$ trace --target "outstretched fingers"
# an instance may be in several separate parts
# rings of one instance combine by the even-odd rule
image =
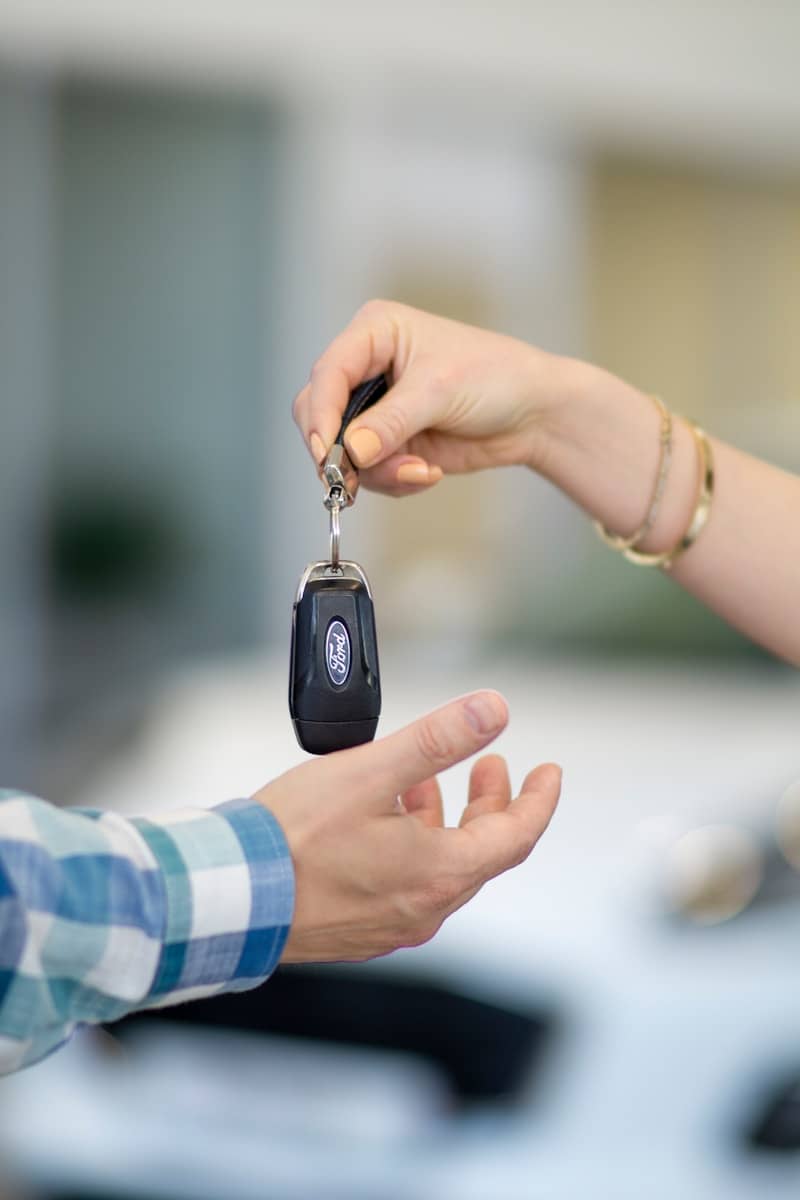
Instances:
[[[431,856],[427,866],[423,908],[438,924],[472,898],[488,880],[521,863],[527,858],[549,823],[558,801],[561,778],[560,768],[552,764],[546,764],[529,773],[517,798],[509,802],[505,787],[506,771],[504,762],[492,756],[479,763],[478,778],[473,780],[474,796],[458,829],[430,830],[427,852]]]
[[[413,815],[425,825],[431,828],[441,828],[444,822],[442,796],[438,781],[435,777],[414,785],[405,791],[400,798],[403,807],[407,813]]]
[[[462,842],[460,849],[468,860],[477,885],[521,863],[526,859],[549,824],[559,799],[561,784],[561,769],[555,764],[544,764],[529,772],[525,779],[520,794],[504,808],[489,809],[464,822],[459,832]]]
[[[501,755],[486,755],[476,762],[472,768],[469,781],[468,802],[461,816],[460,825],[462,828],[471,821],[486,813],[506,810],[511,800],[511,785],[507,765]]]
[[[396,797],[483,749],[498,736],[509,720],[506,701],[496,692],[488,690],[473,693],[453,701],[417,720],[399,731],[377,741],[328,756],[322,763],[304,764],[306,770],[319,776],[319,783],[350,797],[350,803],[366,811],[391,811]]]

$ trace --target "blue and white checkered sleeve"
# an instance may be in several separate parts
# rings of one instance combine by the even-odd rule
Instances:
[[[290,854],[281,828],[269,812],[253,801],[233,801],[211,810],[186,809],[155,817],[130,820],[110,812],[58,808],[25,795],[0,791],[0,1073],[37,1061],[66,1040],[78,1024],[112,1021],[133,1010],[258,985],[276,968],[286,940],[294,906],[294,876]]]

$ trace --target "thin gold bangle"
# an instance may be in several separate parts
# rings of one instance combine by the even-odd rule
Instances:
[[[644,553],[629,547],[622,551],[625,558],[634,564],[649,567],[656,566],[668,570],[679,557],[693,544],[708,521],[713,494],[714,478],[713,458],[711,445],[705,432],[696,424],[689,422],[698,451],[699,467],[699,482],[696,503],[690,522],[685,532],[676,544],[668,550],[660,553]]]
[[[658,471],[653,492],[644,522],[629,537],[612,533],[599,521],[594,521],[595,530],[603,541],[611,548],[621,552],[633,548],[645,538],[654,525],[665,487],[672,456],[672,415],[658,396],[652,395],[651,398],[659,410],[661,417],[660,444],[661,448]]]

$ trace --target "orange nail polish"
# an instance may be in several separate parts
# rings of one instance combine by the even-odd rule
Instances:
[[[381,450],[381,441],[377,434],[371,430],[362,428],[346,436],[347,449],[357,466],[368,467],[377,460]]]
[[[428,466],[424,463],[405,463],[398,467],[396,477],[398,482],[406,484],[427,484],[430,480],[430,475]]]

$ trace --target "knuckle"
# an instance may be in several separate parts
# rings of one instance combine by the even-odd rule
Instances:
[[[418,750],[423,759],[436,769],[449,765],[453,757],[453,744],[450,736],[439,720],[429,719],[418,723],[415,733]]]
[[[513,869],[522,865],[528,858],[533,848],[532,844],[526,842],[520,844],[510,858],[509,863],[509,869]]]
[[[404,944],[409,947],[418,947],[430,941],[436,934],[441,926],[442,921],[436,921],[416,926],[408,931]]]
[[[403,944],[410,946],[418,946],[430,941],[441,926],[445,918],[445,914],[440,905],[432,903],[426,895],[422,894],[418,897],[414,907],[414,914],[407,919],[403,926],[402,939]]]
[[[449,915],[462,905],[466,897],[471,894],[464,878],[458,872],[448,871],[441,873],[437,871],[436,875],[417,887],[411,895],[407,894],[398,905],[398,927],[402,944],[410,946],[425,944],[435,935]]]
[[[426,891],[425,901],[428,911],[432,914],[437,916],[439,920],[456,905],[462,891],[461,883],[453,878],[443,877],[430,884]]]
[[[520,822],[518,824],[517,837],[509,858],[509,867],[515,867],[521,865],[530,855],[536,844],[538,837],[528,829]]]
[[[384,300],[377,298],[371,298],[361,305],[356,314],[356,318],[369,320],[381,316],[385,310],[387,304]]]
[[[407,440],[408,432],[407,420],[404,411],[396,405],[388,404],[380,414],[381,423],[393,446],[400,446]]]
[[[425,942],[429,942],[441,924],[441,918],[427,912],[422,912],[422,905],[416,905],[418,911],[414,915],[406,914],[402,923],[398,925],[395,941],[396,946],[425,946]]]
[[[428,904],[423,891],[419,890],[411,894],[405,892],[395,898],[395,911],[390,938],[393,948],[421,945],[432,937],[442,920]]]
[[[427,381],[427,385],[434,396],[439,397],[449,397],[458,390],[460,381],[457,367],[442,364],[437,366],[432,372]]]

